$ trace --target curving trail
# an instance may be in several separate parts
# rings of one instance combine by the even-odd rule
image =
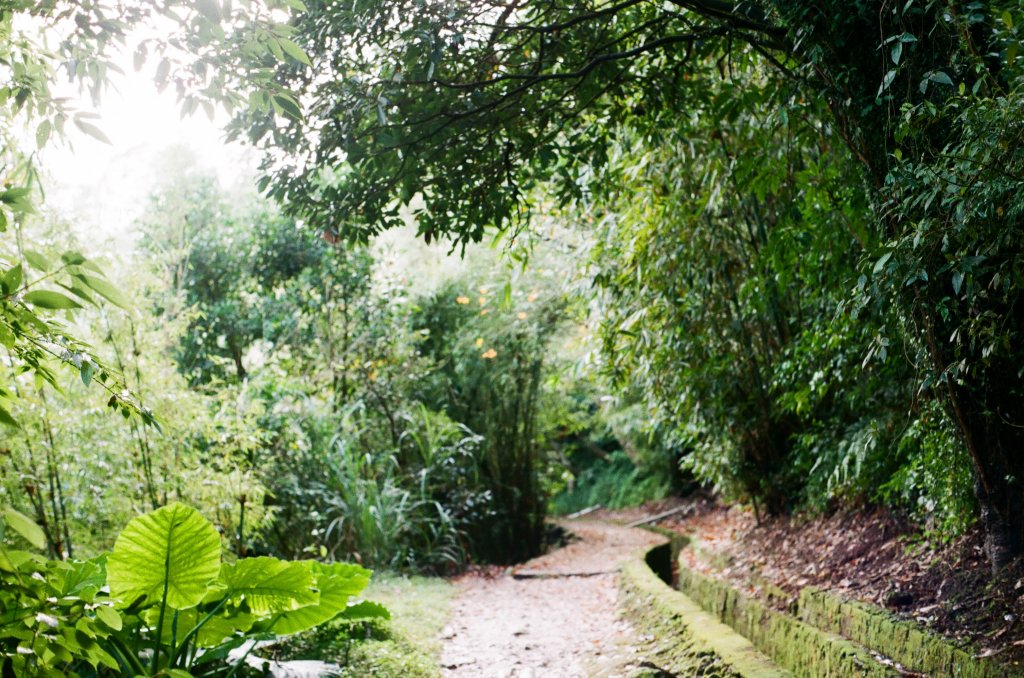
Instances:
[[[579,520],[560,523],[578,538],[573,543],[494,578],[466,575],[456,582],[461,589],[452,607],[452,620],[443,635],[442,674],[447,677],[470,678],[560,678],[628,676],[643,663],[643,641],[616,611],[616,581],[618,564],[641,549],[664,541],[652,532],[594,521]]]

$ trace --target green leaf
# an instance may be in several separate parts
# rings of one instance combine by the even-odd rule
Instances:
[[[954,84],[952,80],[949,75],[941,71],[937,71],[932,73],[928,77],[929,80],[937,83],[951,86]]]
[[[901,41],[894,44],[890,51],[890,56],[894,64],[897,65],[899,64],[902,56],[903,48],[904,43]]]
[[[196,0],[195,4],[197,9],[202,16],[212,23],[217,24],[221,21],[220,7],[216,0]]]
[[[52,130],[52,123],[48,120],[44,120],[38,125],[36,132],[36,139],[37,147],[41,149],[46,146],[46,145],[49,140]]]
[[[319,597],[315,590],[309,561],[290,562],[268,557],[258,557],[238,560],[233,564],[226,564],[222,567],[219,582],[228,588],[226,597],[238,605],[244,600],[252,611],[258,615],[295,610],[301,607],[318,603]]]
[[[4,294],[10,295],[15,293],[20,288],[23,277],[22,265],[18,264],[11,268],[7,272],[0,281]]]
[[[165,594],[168,606],[175,609],[184,609],[197,605],[203,598],[210,584],[220,572],[220,540],[214,527],[195,510],[180,503],[173,503],[132,520],[118,537],[107,564],[108,582],[112,596],[128,603],[143,594],[151,604],[159,604]]]
[[[58,283],[58,285],[88,303],[99,306],[93,297],[80,283],[79,284],[76,280],[71,286]]]
[[[0,192],[0,202],[10,205],[14,205],[27,198],[30,193],[30,189],[23,187],[15,187]]]
[[[10,507],[4,507],[3,512],[6,523],[34,547],[38,549],[44,548],[46,544],[45,532],[32,520],[23,514]]]
[[[37,270],[43,272],[49,271],[52,265],[47,258],[37,252],[29,250],[24,251],[25,258],[30,265]]]
[[[1,345],[8,349],[13,348],[17,340],[15,335],[11,328],[4,322],[0,321],[0,345]]]
[[[55,591],[61,596],[75,596],[90,600],[106,584],[105,555],[99,558],[87,561],[68,561],[60,564],[60,569],[50,575],[49,582]]]
[[[203,606],[177,611],[177,641],[181,642],[184,635],[202,623],[203,625],[195,634],[196,641],[200,647],[211,647],[219,645],[239,631],[245,632],[251,629],[257,617],[238,609],[222,610],[210,616]],[[159,624],[159,608],[150,608],[143,613],[143,618],[148,625],[154,628]],[[165,622],[161,638],[164,643],[170,644],[175,634],[171,625]]]
[[[61,255],[61,259],[65,264],[70,266],[77,265],[84,265],[86,262],[86,258],[80,253],[74,250],[70,250],[65,252]]]
[[[301,110],[297,103],[290,97],[283,95],[275,95],[273,98],[273,102],[277,105],[285,116],[292,119],[300,119],[302,115]]]
[[[371,572],[357,565],[345,563],[338,563],[329,565],[313,562],[310,566],[320,593],[320,599],[317,604],[304,607],[294,611],[283,613],[267,630],[284,635],[296,633],[312,628],[337,616],[347,609],[349,599],[363,591],[369,582]]]
[[[111,607],[105,605],[101,605],[95,609],[97,619],[113,630],[118,631],[122,629],[123,621],[119,613]]]
[[[20,428],[19,424],[3,406],[0,406],[0,423],[8,426],[16,428]]]
[[[83,308],[76,301],[62,294],[53,291],[45,290],[37,290],[25,294],[23,300],[28,303],[40,308],[53,309],[74,309]]]
[[[888,252],[882,255],[876,262],[873,269],[873,274],[877,274],[881,272],[886,264],[892,256],[892,252]]]
[[[31,196],[31,189],[23,187],[15,187],[0,192],[0,202],[8,206],[13,212],[26,213],[32,211]]]
[[[893,69],[887,72],[884,76],[876,96],[880,96],[886,89],[888,89],[894,80],[897,74],[897,70]]]
[[[389,610],[381,604],[370,601],[361,601],[347,607],[338,617],[350,621],[359,621],[371,619],[390,619],[391,615]]]
[[[82,381],[85,386],[89,386],[95,369],[93,363],[89,360],[83,360],[80,369],[80,376]]]
[[[93,124],[75,117],[74,123],[82,132],[105,144],[112,145],[112,143],[102,130]]]
[[[108,281],[100,277],[83,274],[75,276],[89,287],[112,303],[121,308],[127,310],[129,306],[128,302],[119,289],[118,289]]]
[[[303,49],[296,43],[286,38],[279,38],[277,41],[284,53],[296,61],[305,65],[310,66],[311,62]]]

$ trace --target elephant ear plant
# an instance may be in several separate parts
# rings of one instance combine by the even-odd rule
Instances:
[[[355,620],[389,616],[387,610],[375,603],[351,601],[367,586],[371,572],[357,565],[308,561],[289,562],[265,556],[222,563],[219,537],[212,525],[193,509],[177,502],[132,520],[120,535],[111,554],[86,563],[60,563],[13,551],[0,551],[0,570],[4,575],[3,611],[0,615],[0,655],[4,673],[49,675],[200,676],[234,676],[244,659],[244,650],[229,655],[235,648],[252,648],[257,641],[300,632],[336,618]],[[39,594],[8,601],[7,582],[20,579]],[[7,522],[27,539],[33,524],[18,513],[18,518]],[[30,563],[19,571],[12,563]],[[100,590],[105,581],[109,593]]]

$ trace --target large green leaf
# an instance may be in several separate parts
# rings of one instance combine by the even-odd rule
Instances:
[[[285,613],[278,617],[268,630],[281,635],[296,633],[312,628],[337,616],[348,608],[349,599],[363,591],[369,583],[371,572],[357,565],[344,563],[324,564],[314,562],[310,566],[320,593],[319,603]]]
[[[227,611],[222,610],[211,615],[204,611],[202,607],[195,607],[169,614],[162,629],[162,642],[169,645],[174,637],[179,642],[199,624],[203,624],[194,638],[199,647],[215,647],[239,632],[247,632],[256,620],[256,616],[235,610]],[[155,628],[159,621],[159,609],[152,608],[143,614],[146,623]]]
[[[226,587],[226,597],[236,605],[244,601],[252,612],[258,615],[295,610],[302,607],[315,604],[319,601],[319,596],[315,589],[309,561],[290,562],[268,557],[240,559],[235,564],[223,564],[218,584]]]
[[[15,293],[20,288],[23,276],[22,266],[18,264],[5,273],[0,280],[0,288],[4,295],[10,295]]]
[[[112,595],[128,604],[143,594],[150,603],[159,604],[165,594],[167,603],[173,609],[184,609],[197,605],[203,598],[210,584],[218,575],[220,568],[220,540],[213,526],[195,510],[180,503],[174,503],[132,520],[120,534],[107,561],[108,583]]]

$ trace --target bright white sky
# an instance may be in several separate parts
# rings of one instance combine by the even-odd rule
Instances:
[[[166,170],[163,156],[176,147],[188,148],[197,160],[198,170],[215,174],[226,192],[254,190],[259,154],[255,149],[238,144],[226,144],[222,130],[228,118],[221,110],[213,122],[201,111],[182,119],[172,87],[159,94],[153,80],[154,63],[136,73],[130,56],[134,48],[131,40],[119,64],[125,75],[112,75],[112,85],[99,106],[94,107],[90,97],[69,86],[60,90],[59,95],[77,98],[79,110],[95,110],[101,117],[93,121],[113,143],[109,146],[81,132],[72,123],[66,126],[68,143],[44,149],[39,163],[48,177],[46,203],[48,209],[67,221],[86,246],[128,255],[134,248],[135,223],[147,205],[149,196],[159,187]],[[403,271],[429,288],[465,267],[465,262],[449,256],[447,244],[424,245],[411,224],[406,228],[384,234],[377,243],[376,252],[383,269],[393,272]]]
[[[259,157],[253,149],[225,143],[220,126],[227,122],[224,113],[213,123],[201,110],[189,118],[181,119],[172,87],[158,94],[149,68],[136,73],[127,55],[120,64],[126,75],[114,75],[112,86],[99,107],[93,107],[90,97],[69,88],[65,93],[79,99],[83,110],[95,110],[101,117],[94,121],[111,141],[112,145],[104,144],[82,133],[70,123],[67,127],[69,144],[45,149],[40,163],[50,177],[47,187],[47,206],[72,223],[75,231],[88,241],[96,243],[112,238],[130,248],[132,225],[143,209],[151,192],[159,185],[163,172],[161,156],[174,146],[185,146],[195,154],[199,168],[216,174],[227,190],[243,184],[251,187]]]

